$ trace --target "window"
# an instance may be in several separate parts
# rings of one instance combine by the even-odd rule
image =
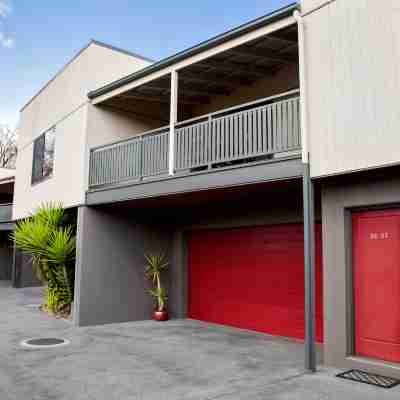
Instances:
[[[53,172],[54,157],[55,139],[55,129],[54,127],[40,136],[34,141],[33,154],[32,182],[32,183],[36,183],[41,181],[48,177],[52,176]]]

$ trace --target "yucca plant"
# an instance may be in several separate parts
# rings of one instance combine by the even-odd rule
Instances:
[[[38,210],[25,220],[18,222],[15,230],[12,235],[15,245],[23,252],[31,256],[36,275],[41,282],[47,286],[46,291],[46,301],[44,305],[48,310],[54,313],[65,312],[69,313],[71,304],[73,300],[73,268],[75,257],[75,242],[74,227],[70,225],[64,226],[66,218],[66,214],[64,209],[60,203],[45,203]]]
[[[153,288],[148,290],[148,293],[153,297],[157,311],[162,311],[166,309],[166,303],[168,298],[166,290],[162,287],[161,280],[161,273],[166,270],[169,264],[169,263],[164,253],[152,255],[150,254],[145,255],[147,263],[145,273],[146,278],[152,282]]]

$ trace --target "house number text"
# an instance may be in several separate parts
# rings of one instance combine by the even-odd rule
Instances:
[[[372,232],[371,234],[370,232],[369,238],[372,240],[381,240],[388,239],[389,237],[389,233],[387,232]]]

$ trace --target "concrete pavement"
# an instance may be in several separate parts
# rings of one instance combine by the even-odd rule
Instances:
[[[0,400],[126,400],[174,400],[178,399],[197,400],[259,399],[284,400],[344,399],[367,400],[380,397],[390,400],[400,398],[400,388],[387,390],[337,379],[333,376],[337,371],[325,368],[312,376],[303,372],[303,344],[254,333],[187,320],[177,320],[161,323],[146,321],[82,328],[76,328],[70,322],[49,317],[31,306],[40,302],[40,289],[13,289],[3,284],[0,289]],[[24,349],[18,345],[21,340],[33,337],[61,337],[71,340],[70,346],[43,350]]]

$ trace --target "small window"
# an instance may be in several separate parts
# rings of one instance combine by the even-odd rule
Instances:
[[[55,129],[54,127],[40,136],[34,141],[33,152],[32,183],[36,183],[41,181],[47,178],[52,176],[53,172],[54,159],[55,139]]]

